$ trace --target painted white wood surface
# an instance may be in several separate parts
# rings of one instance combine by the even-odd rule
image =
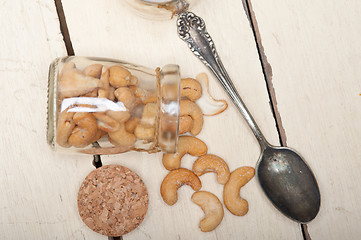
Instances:
[[[159,190],[161,182],[167,172],[161,164],[161,154],[128,153],[123,155],[102,157],[103,164],[121,164],[134,170],[144,179],[150,194],[150,208],[146,218],[139,228],[124,236],[125,240],[132,239],[302,239],[299,225],[290,221],[277,212],[264,196],[254,178],[242,191],[242,196],[249,201],[250,211],[244,218],[231,215],[226,209],[224,220],[214,232],[202,233],[198,228],[198,224],[203,216],[201,209],[190,201],[192,190],[186,186],[179,189],[179,202],[170,208],[162,201]],[[104,1],[96,0],[79,1],[63,0],[64,9],[75,53],[79,56],[100,56],[126,60],[154,68],[169,63],[180,64],[183,77],[195,77],[198,73],[208,71],[193,55],[185,44],[177,37],[175,19],[168,21],[153,21],[139,17],[126,7],[123,1],[115,0]],[[269,105],[268,95],[250,26],[240,0],[218,1],[198,1],[192,10],[205,19],[208,30],[211,34],[224,63],[246,103],[251,110],[267,138],[273,143],[278,144],[278,138],[274,120]],[[231,104],[225,112],[218,116],[206,118],[204,128],[199,137],[208,144],[209,152],[223,157],[228,163],[231,170],[247,165],[254,166],[260,154],[258,144],[242,118]],[[217,184],[213,174],[201,176],[204,190],[209,190],[222,199],[222,187]],[[211,90],[217,98],[227,98],[219,86],[211,76]],[[74,184],[80,186],[82,180],[88,173],[90,169],[79,169],[82,173]],[[195,158],[186,156],[181,166],[190,168]],[[99,235],[89,230],[83,230],[89,239],[99,239]]]
[[[318,180],[321,191],[321,209],[318,217],[308,225],[309,232],[313,240],[322,239],[360,239],[361,233],[360,223],[361,219],[361,206],[358,201],[361,197],[360,179],[361,157],[361,57],[360,32],[361,2],[356,0],[346,1],[297,1],[287,2],[278,0],[270,2],[264,0],[252,2],[259,26],[266,55],[273,69],[273,79],[278,105],[287,137],[287,143],[301,152],[313,169]]]
[[[57,154],[51,151],[46,142],[46,121],[47,83],[48,67],[53,58],[66,54],[57,16],[54,1],[30,1],[26,0],[10,1],[0,0],[0,7],[0,99],[1,108],[0,121],[2,128],[0,132],[0,239],[83,239],[84,226],[78,216],[76,200],[79,178],[84,177],[84,172],[93,169],[91,156],[66,156]]]

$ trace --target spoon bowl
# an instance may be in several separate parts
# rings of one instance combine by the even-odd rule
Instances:
[[[319,211],[320,205],[320,192],[314,175],[309,167],[299,154],[290,148],[282,147],[275,147],[268,145],[261,154],[256,169],[257,178],[265,193],[275,207],[291,219],[301,223],[306,223],[314,219]]]

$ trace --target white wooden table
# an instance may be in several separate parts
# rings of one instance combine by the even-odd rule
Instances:
[[[249,213],[243,217],[235,217],[226,210],[223,222],[215,231],[204,233],[198,229],[198,223],[203,215],[201,209],[190,201],[192,190],[188,187],[181,188],[179,202],[171,208],[162,201],[159,191],[160,183],[167,172],[161,165],[161,154],[131,153],[102,157],[103,164],[121,164],[134,170],[145,180],[150,196],[150,207],[146,218],[139,228],[124,236],[123,239],[301,239],[359,239],[361,235],[360,175],[361,163],[361,52],[361,2],[356,0],[344,1],[282,1],[200,0],[191,10],[203,17],[225,66],[244,100],[269,141],[275,144],[286,144],[298,150],[305,158],[314,171],[321,190],[321,210],[316,219],[307,225],[306,234],[302,233],[301,227],[278,212],[265,197],[254,178],[242,191],[242,196],[248,200],[250,205]],[[0,100],[1,106],[0,123],[2,127],[0,143],[0,239],[107,239],[87,228],[78,215],[76,199],[79,186],[87,174],[94,169],[91,156],[60,154],[52,151],[46,142],[47,68],[53,59],[67,54],[54,1],[40,0],[0,0]],[[170,63],[180,64],[183,77],[194,77],[201,72],[209,72],[193,55],[176,34],[175,19],[167,21],[154,21],[138,17],[120,0],[62,0],[67,25],[75,54],[81,56],[99,56],[126,60],[153,68]],[[199,137],[208,143],[210,153],[216,154],[227,160],[231,170],[244,165],[255,166],[259,155],[259,149],[255,138],[229,100],[229,108],[221,115],[206,118],[204,128]],[[222,187],[217,184],[213,174],[201,176],[204,188],[222,198]],[[228,98],[211,76],[210,88],[217,98]],[[186,156],[183,167],[190,167],[195,158]],[[251,12],[252,26],[246,15]],[[245,10],[246,5],[251,7],[250,11]]]

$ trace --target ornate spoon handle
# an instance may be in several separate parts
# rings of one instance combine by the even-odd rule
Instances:
[[[188,44],[189,48],[194,54],[197,57],[209,68],[221,85],[245,119],[259,142],[262,148],[266,147],[268,144],[256,123],[252,116],[239,95],[236,89],[224,67],[218,55],[213,41],[208,33],[203,19],[191,12],[181,12],[177,20],[177,28],[179,37]]]

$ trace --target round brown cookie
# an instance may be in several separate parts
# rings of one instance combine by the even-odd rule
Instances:
[[[146,214],[148,206],[148,194],[145,184],[137,174],[128,168],[118,165],[106,165],[92,171],[85,179],[81,185],[78,194],[78,207],[79,213],[82,219],[87,226],[94,231],[103,235],[110,236],[121,236],[135,229],[143,220]]]

